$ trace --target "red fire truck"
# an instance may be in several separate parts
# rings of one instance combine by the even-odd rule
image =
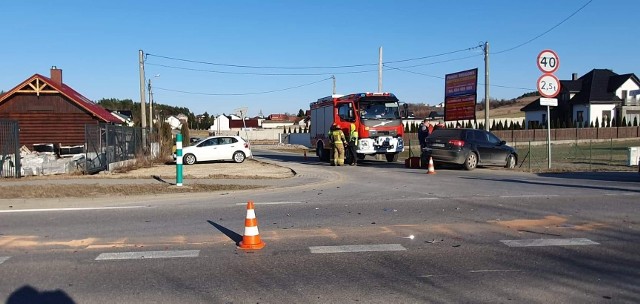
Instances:
[[[331,125],[335,122],[343,131],[348,139],[350,131],[350,124],[355,124],[359,135],[357,150],[357,156],[361,161],[367,155],[385,154],[388,163],[397,161],[399,153],[405,150],[403,141],[404,129],[400,114],[399,101],[393,93],[359,93],[346,95],[334,95],[322,98],[310,104],[311,114],[310,137],[312,146],[316,151],[316,155],[323,161],[330,160],[331,146],[328,136]],[[348,158],[347,163],[352,162]]]

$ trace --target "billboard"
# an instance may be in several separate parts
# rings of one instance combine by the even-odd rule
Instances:
[[[478,68],[445,75],[445,121],[465,120],[476,119],[475,114],[475,110],[477,95],[477,90]]]
[[[445,108],[444,117],[445,121],[468,120],[475,120],[476,104],[476,94],[472,95],[460,96],[454,97],[450,97],[446,98],[445,103]]]

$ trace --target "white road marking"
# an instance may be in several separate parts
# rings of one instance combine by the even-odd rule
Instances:
[[[521,272],[524,270],[512,270],[506,269],[508,270],[503,270],[497,269],[493,270],[487,269],[483,269],[485,270],[471,270],[468,272],[473,273],[482,273],[499,272]]]
[[[101,254],[94,260],[118,260],[141,259],[170,258],[197,257],[199,256],[199,250],[184,250],[180,251],[157,251],[135,252],[106,253]]]
[[[27,209],[5,210],[0,210],[0,213],[11,213],[32,212],[45,212],[68,211],[80,211],[103,210],[107,210],[126,209],[145,208],[148,206],[122,206],[120,207],[96,207],[74,208],[62,208],[40,209]]]
[[[403,251],[407,249],[399,244],[379,244],[377,245],[351,245],[329,246],[313,246],[309,247],[311,253],[344,253],[361,252],[384,251]]]
[[[286,202],[254,202],[254,205],[273,205],[290,204],[301,204],[304,202],[288,202],[284,201]],[[237,203],[234,205],[245,205],[248,203]]]
[[[497,269],[493,270],[489,269],[485,269],[481,270],[470,270],[466,272],[471,273],[488,273],[509,272],[522,272],[525,270],[508,270],[510,269],[503,270]],[[452,276],[454,274],[429,274],[425,275],[417,276],[420,278],[442,277],[448,276]]]
[[[599,245],[599,243],[590,240],[585,238],[571,238],[567,239],[534,239],[512,240],[501,240],[501,242],[510,247],[520,247],[543,246],[569,246],[592,245]]]
[[[508,195],[498,196],[501,198],[528,198],[545,197],[557,197],[560,195],[543,194],[539,195],[535,195],[531,194],[533,195],[511,195],[513,196]]]
[[[9,259],[11,257],[4,256],[6,257],[1,257],[0,255],[0,264],[1,264]]]

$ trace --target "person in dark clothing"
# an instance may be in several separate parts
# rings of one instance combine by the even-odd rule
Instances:
[[[420,144],[421,149],[425,147],[426,141],[425,141],[427,136],[429,136],[432,129],[430,128],[430,124],[427,119],[424,119],[422,123],[419,126],[418,133],[418,137]]]

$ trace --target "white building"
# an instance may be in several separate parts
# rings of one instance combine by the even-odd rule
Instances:
[[[634,119],[640,122],[640,80],[633,73],[620,75],[606,69],[595,69],[579,78],[574,73],[571,80],[561,80],[561,87],[560,94],[556,97],[558,101],[558,107],[551,107],[551,121],[565,123],[566,126],[571,122],[584,127],[595,126],[596,122],[602,127],[603,123],[611,125],[614,119],[619,125],[623,120],[632,123]],[[547,117],[547,107],[539,104],[541,100],[537,99],[520,110],[525,112],[525,120],[526,126],[546,125]]]

